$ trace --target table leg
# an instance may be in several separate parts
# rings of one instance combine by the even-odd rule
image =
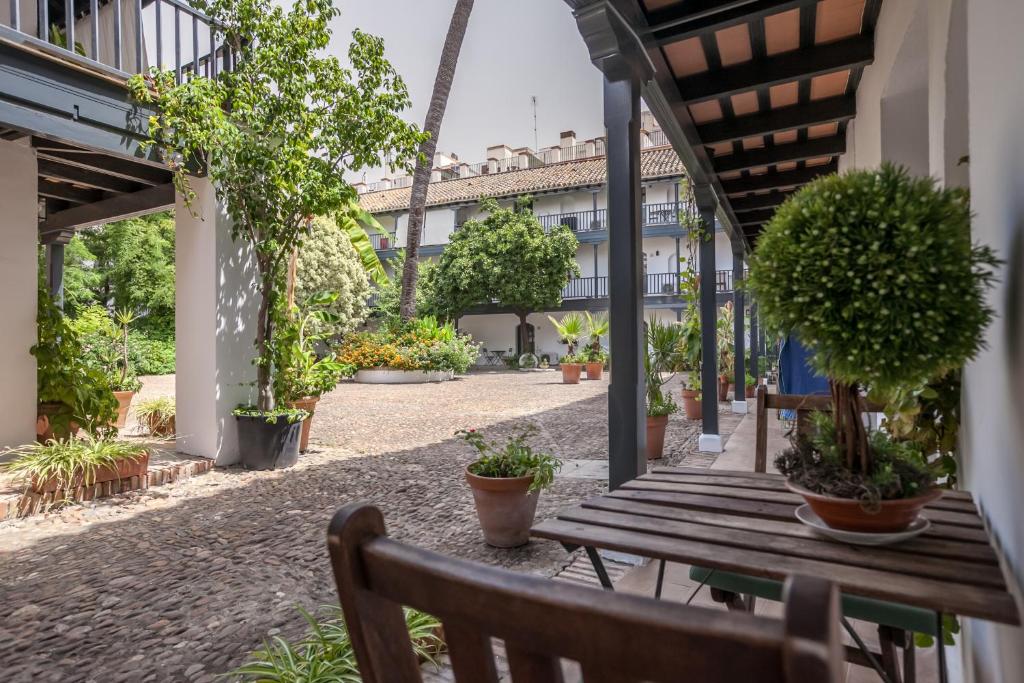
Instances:
[[[585,550],[597,575],[602,587],[608,590],[614,590],[612,582],[609,577],[598,552],[593,546],[585,546]]]
[[[943,617],[942,612],[936,612],[936,648],[938,660],[939,683],[948,683],[948,677],[947,664],[945,654],[945,645],[943,635]]]
[[[655,590],[655,598],[660,600],[662,591],[666,562],[665,560],[659,560],[659,565]]]
[[[854,641],[867,660],[870,665],[876,672],[884,683],[893,683],[875,656],[870,650],[860,636],[845,617],[841,617],[841,622],[844,628]]]

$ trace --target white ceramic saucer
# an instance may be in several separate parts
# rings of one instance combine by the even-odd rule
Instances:
[[[920,515],[905,531],[888,533],[870,533],[846,531],[829,527],[810,509],[809,505],[805,504],[796,508],[795,513],[798,520],[820,534],[838,541],[859,545],[872,546],[887,545],[910,539],[928,530],[932,523],[926,518]]]

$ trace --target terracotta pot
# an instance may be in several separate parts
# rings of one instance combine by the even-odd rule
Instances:
[[[465,475],[472,491],[479,521],[487,544],[501,548],[509,548],[524,545],[529,541],[529,531],[534,519],[539,495],[539,491],[527,492],[533,480],[532,476],[509,478],[480,477],[471,473],[467,467]]]
[[[694,420],[698,420],[702,419],[702,402],[699,391],[688,389],[682,389],[682,395],[684,410],[687,419]]]
[[[305,452],[308,446],[310,430],[315,407],[319,401],[319,397],[305,397],[296,401],[286,402],[286,404],[289,408],[305,410],[310,415],[303,421],[299,447],[300,452]]]
[[[53,424],[52,417],[70,411],[64,403],[39,403],[37,412],[36,435],[39,442],[44,443],[52,439],[62,440],[72,436],[76,436],[81,427],[75,420],[69,420],[67,428]]]
[[[929,503],[935,501],[943,495],[943,489],[933,488],[921,495],[911,498],[881,501],[877,510],[866,510],[861,501],[818,494],[787,480],[786,487],[803,497],[814,513],[830,527],[848,531],[870,533],[891,533],[905,530],[918,516],[922,508]]]
[[[647,416],[646,429],[647,429],[646,456],[648,460],[653,460],[662,458],[663,454],[665,435],[668,419],[668,415],[663,415],[659,416]]]
[[[139,476],[144,476],[148,471],[149,453],[145,452],[136,462],[126,459],[118,461],[115,467],[99,467],[94,472],[94,477],[91,481],[90,485]],[[33,478],[31,484],[32,489],[40,494],[59,490],[56,480],[52,478],[40,481]],[[73,489],[83,485],[83,475],[79,474],[73,479],[71,488]]]
[[[119,429],[124,428],[131,403],[135,393],[134,391],[113,391],[114,395],[118,402],[118,411],[116,419],[112,425]]]
[[[728,378],[720,375],[718,382],[718,400],[721,402],[727,401],[728,397],[729,383]]]
[[[600,380],[602,376],[604,364],[601,362],[588,362],[586,365],[587,380]]]
[[[174,415],[167,416],[155,415],[151,415],[148,421],[149,430],[151,435],[157,437],[173,437],[176,432],[176,423]]]
[[[756,393],[757,385],[745,386],[745,398],[756,398]]]
[[[562,363],[560,366],[562,371],[563,383],[568,384],[577,384],[580,382],[580,378],[583,365],[574,363]]]

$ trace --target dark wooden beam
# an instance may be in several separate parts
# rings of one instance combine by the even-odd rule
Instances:
[[[119,195],[111,198],[48,215],[39,225],[39,232],[44,236],[50,233],[120,220],[155,212],[173,207],[175,199],[175,191],[172,183],[160,186],[151,187],[133,193]]]
[[[739,198],[735,198],[730,201],[731,206],[738,218],[742,218],[739,214],[752,211],[758,211],[764,209],[774,209],[786,200],[792,192],[772,192],[765,194]]]
[[[739,24],[746,23],[792,9],[815,3],[819,0],[746,0],[742,2],[731,1],[691,0],[648,13],[648,33],[659,46],[683,40],[705,33],[710,33]]]
[[[68,165],[45,158],[39,158],[38,163],[38,173],[40,177],[49,179],[58,180],[95,189],[119,193],[133,192],[142,189],[142,185],[119,177],[109,176],[97,171],[91,171],[84,167]]]
[[[833,161],[827,164],[785,172],[778,172],[721,182],[724,190],[729,195],[766,190],[772,190],[803,185],[820,176],[835,172],[837,168],[837,163]]]
[[[136,163],[125,159],[80,149],[57,142],[40,138],[33,138],[33,144],[40,159],[47,159],[68,166],[72,166],[150,186],[161,185],[171,181],[171,174],[168,170],[141,163]]]
[[[869,36],[858,36],[829,44],[788,52],[767,59],[754,61],[731,67],[705,72],[678,80],[679,91],[688,104],[728,96],[756,88],[762,88],[791,81],[811,78],[815,76],[868,65],[873,61],[873,38]]]
[[[713,160],[713,165],[717,173],[742,170],[788,162],[800,161],[846,153],[846,135],[834,135],[832,136],[800,142],[755,149],[718,157]]]
[[[79,188],[66,183],[41,180],[38,184],[38,195],[45,198],[62,200],[79,205],[87,205],[102,200],[103,194],[95,189]]]
[[[742,226],[757,225],[764,223],[771,219],[775,212],[775,208],[769,208],[749,212],[737,213],[737,218]]]
[[[796,105],[734,119],[722,120],[700,125],[697,129],[702,141],[708,145],[736,140],[821,124],[848,120],[854,118],[856,111],[855,97],[841,96],[817,101],[804,106]]]

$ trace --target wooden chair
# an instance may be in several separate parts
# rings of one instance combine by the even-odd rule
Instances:
[[[328,546],[341,604],[364,682],[421,682],[420,668],[413,651],[402,610],[403,605],[434,615],[441,621],[455,679],[466,683],[498,683],[491,638],[503,640],[513,682],[562,682],[562,658],[580,663],[584,681],[676,681],[733,683],[737,681],[838,683],[842,669],[838,629],[838,594],[831,582],[796,576],[785,585],[785,618],[778,620],[693,607],[555,581],[451,558],[388,539],[379,509],[358,502],[339,509],[328,528]]]
[[[936,634],[934,612],[881,600],[841,594],[840,604],[843,617],[866,621],[878,625],[879,651],[869,651],[863,646],[845,649],[848,661],[884,671],[889,681],[913,683],[916,677],[914,653],[913,633]],[[715,600],[724,603],[729,609],[752,611],[757,598],[780,600],[783,593],[783,585],[778,581],[695,566],[688,572],[691,580],[708,585]],[[831,412],[831,397],[823,395],[790,395],[768,394],[766,386],[760,385],[756,395],[755,472],[764,473],[767,469],[768,410],[793,410],[797,412],[796,429],[801,432],[809,427],[810,414],[814,412]],[[865,402],[865,412],[882,412],[884,406],[871,402]],[[902,678],[894,650],[898,647],[904,650]]]

